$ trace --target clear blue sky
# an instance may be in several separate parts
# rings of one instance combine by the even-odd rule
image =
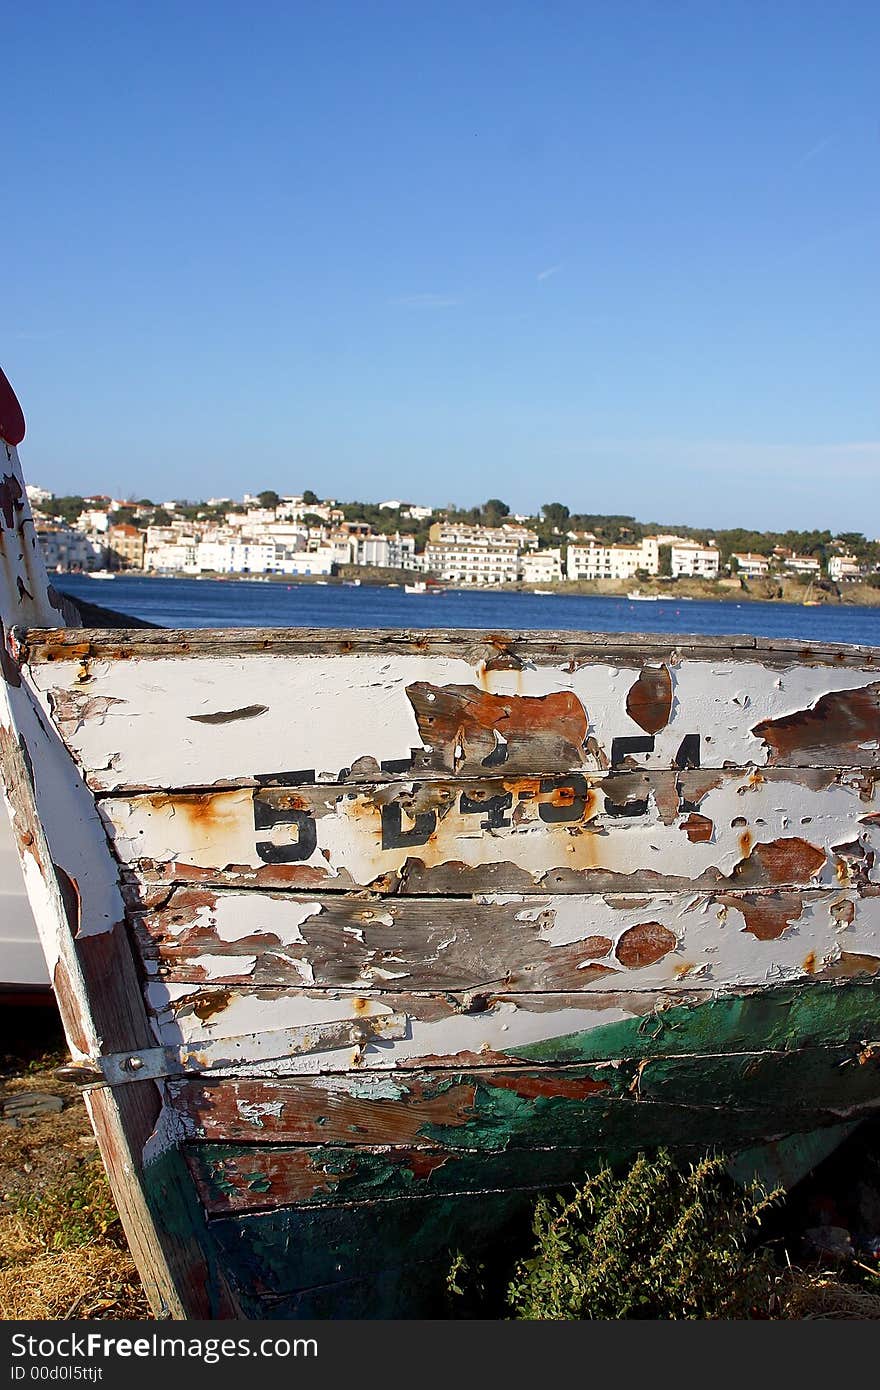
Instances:
[[[500,495],[517,511],[560,499],[574,510],[633,513],[645,520],[768,527],[823,525],[880,535],[880,4],[875,0],[491,0],[211,3],[42,3],[6,5],[3,20],[3,282],[0,357],[29,419],[23,459],[28,477],[56,490],[193,498],[262,489],[465,504]]]

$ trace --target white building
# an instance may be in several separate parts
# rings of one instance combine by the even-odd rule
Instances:
[[[283,496],[276,510],[277,519],[302,520],[306,515],[315,516],[329,523],[335,520],[342,520],[342,511],[336,507],[335,502],[331,500],[324,502],[306,503],[301,495],[294,496]]]
[[[522,525],[506,522],[498,527],[487,527],[467,523],[451,522],[436,522],[429,529],[429,539],[431,543],[491,545],[505,545],[516,544],[521,550],[538,548],[539,540],[537,533]]]
[[[802,556],[793,554],[783,560],[785,567],[793,570],[799,573],[803,573],[818,576],[821,568],[819,559],[813,556]]]
[[[322,546],[309,551],[287,552],[278,560],[278,573],[291,575],[331,575],[334,571],[334,549],[330,546]]]
[[[253,534],[257,531],[275,522],[276,518],[275,508],[254,508],[243,512],[231,511],[225,514],[225,524],[229,527],[244,533]]]
[[[89,537],[79,530],[64,526],[39,527],[37,534],[47,569],[58,571],[99,569],[105,567],[107,550],[100,541]]]
[[[516,544],[500,545],[480,544],[476,542],[429,542],[424,550],[424,568],[448,581],[476,585],[489,585],[514,582],[518,579],[520,564],[519,548]]]
[[[222,573],[274,573],[279,567],[279,549],[273,541],[236,540],[200,541],[197,546],[196,562],[198,570]]]
[[[150,532],[158,528],[149,528],[144,557],[144,570],[168,572],[199,573],[198,555],[199,541],[195,535],[175,534],[172,539],[150,541]]]
[[[567,556],[567,574],[569,579],[601,579],[630,580],[640,571],[656,575],[659,571],[659,548],[656,536],[644,537],[640,544],[629,546],[611,546],[592,541],[582,545],[569,544]]]
[[[48,490],[32,484],[26,484],[26,492],[29,500],[33,508],[42,508],[54,498],[54,493]]]
[[[376,535],[372,534],[353,538],[351,545],[354,564],[358,565],[391,568],[412,569],[416,568],[414,536],[395,533],[395,535]]]
[[[749,553],[734,553],[731,558],[736,562],[736,571],[745,578],[757,578],[769,574],[770,562],[767,556]]]
[[[86,508],[80,513],[76,524],[78,529],[85,532],[91,531],[105,534],[110,523],[108,509]]]
[[[829,559],[828,566],[829,577],[836,582],[858,580],[861,576],[861,566],[858,560],[853,555],[834,555]]]
[[[521,557],[521,571],[523,581],[528,584],[544,583],[561,581],[563,577],[562,566],[561,550],[557,548],[526,552]]]
[[[718,576],[720,568],[720,552],[715,546],[705,546],[685,541],[671,545],[671,573],[673,577],[695,577],[714,578]]]

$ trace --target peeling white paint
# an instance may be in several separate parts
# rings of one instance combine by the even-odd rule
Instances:
[[[242,1119],[258,1128],[263,1128],[263,1119],[268,1116],[279,1120],[283,1107],[283,1101],[249,1102],[237,1099],[236,1106],[238,1113]]]

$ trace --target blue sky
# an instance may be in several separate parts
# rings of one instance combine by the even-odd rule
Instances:
[[[129,3],[7,5],[4,16],[1,362],[20,396],[30,428],[21,454],[28,477],[56,490],[192,498],[262,489],[465,504],[500,495],[517,511],[560,499],[574,510],[632,513],[645,520],[768,527],[825,525],[879,535],[880,413],[880,7],[875,0],[569,0],[378,3]]]

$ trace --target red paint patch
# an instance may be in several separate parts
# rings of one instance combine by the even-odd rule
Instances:
[[[874,762],[877,753],[862,746],[876,744],[880,737],[880,682],[875,682],[858,689],[830,692],[820,697],[812,709],[800,711],[775,720],[765,720],[753,727],[752,733],[762,739],[769,750],[769,765],[789,765],[836,762]]]
[[[741,912],[746,924],[743,930],[751,934],[758,940],[774,940],[779,938],[790,925],[801,918],[803,911],[803,901],[800,893],[771,893],[752,896],[720,896],[718,902],[724,906],[733,907]]]
[[[690,842],[695,843],[711,841],[714,830],[714,824],[711,819],[697,813],[691,813],[686,821],[682,822],[680,827],[687,835]]]
[[[574,1100],[583,1100],[594,1094],[608,1089],[608,1083],[592,1078],[568,1078],[550,1075],[546,1076],[534,1075],[501,1075],[496,1073],[491,1079],[490,1088],[498,1088],[511,1091],[525,1099],[546,1098],[562,1098]]]
[[[647,733],[653,735],[668,725],[672,707],[673,690],[670,672],[666,666],[643,668],[637,680],[629,690],[626,701],[626,710],[629,717]]]
[[[826,855],[823,850],[798,837],[791,837],[755,845],[751,852],[734,867],[731,877],[740,886],[759,886],[787,883],[799,883],[807,881],[819,872],[826,862]]]
[[[5,374],[0,369],[0,438],[10,445],[17,446],[24,438],[26,426],[22,410],[14,391]]]

